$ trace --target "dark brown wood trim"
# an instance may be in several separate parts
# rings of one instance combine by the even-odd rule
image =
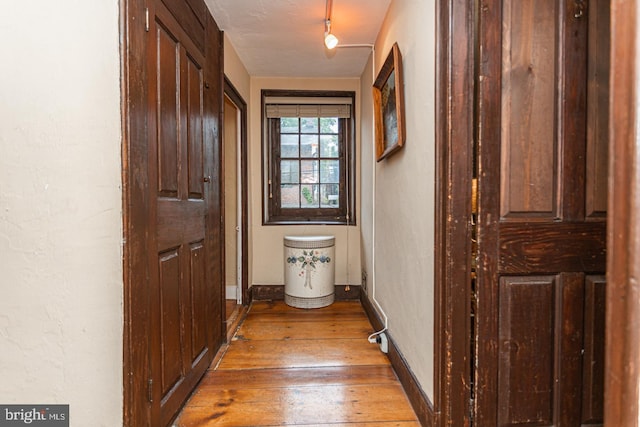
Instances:
[[[637,90],[640,83],[640,71],[637,65],[639,53],[638,3],[634,0],[613,0],[611,4],[611,57],[610,90],[610,105],[609,192],[608,209],[609,215],[606,307],[605,384],[605,426],[636,426],[640,417],[640,391],[636,385],[640,374],[640,343],[637,338],[640,331],[640,294],[636,281],[640,274],[640,267],[638,263],[640,243],[640,187],[639,145],[637,132],[639,118]]]
[[[386,331],[389,343],[389,351],[387,355],[396,374],[422,426],[432,427],[436,426],[437,415],[431,402],[418,383],[407,362],[403,357],[390,334]],[[365,311],[374,329],[381,330],[385,325],[378,315],[366,294],[362,293],[360,300]]]
[[[247,105],[238,91],[228,78],[224,75],[224,92],[240,111],[240,126],[241,130],[240,145],[240,171],[242,183],[241,190],[241,197],[242,201],[241,210],[241,231],[242,237],[241,241],[242,249],[242,272],[241,283],[242,299],[243,305],[248,305],[249,301],[248,274],[248,174],[247,151]]]
[[[253,285],[250,289],[251,293],[251,300],[253,301],[257,300],[261,301],[278,300],[284,300],[284,285]],[[335,298],[337,301],[358,300],[361,298],[361,289],[360,285],[335,285]]]
[[[354,91],[297,90],[285,89],[263,89],[261,93],[261,152],[262,164],[269,168],[268,175],[261,171],[262,215],[262,225],[315,224],[331,224],[351,226],[355,226],[357,214],[356,209],[355,161],[356,121],[356,95]],[[315,215],[311,217],[308,209],[294,210],[288,209],[289,214],[283,214],[272,199],[267,198],[265,178],[269,175],[278,176],[278,171],[273,169],[273,158],[274,154],[270,152],[265,136],[267,132],[279,133],[264,116],[265,104],[265,99],[270,96],[279,97],[350,97],[353,106],[351,119],[345,119],[346,127],[341,137],[347,139],[345,146],[346,153],[344,158],[345,168],[350,172],[345,175],[345,186],[349,195],[348,200],[344,195],[346,202],[342,204],[346,209],[313,209]],[[276,186],[273,190],[273,199],[277,200],[279,196],[279,190]]]
[[[474,89],[474,0],[441,0],[436,3],[437,10],[436,51],[436,202],[435,289],[434,404],[433,425],[442,426],[448,425],[461,426],[470,424],[471,375],[470,365],[472,327],[471,322],[471,233],[469,226],[471,214],[471,188],[473,153],[470,143],[473,139]]]
[[[253,301],[284,300],[284,285],[253,285],[250,287],[251,299]]]
[[[144,26],[145,0],[120,0],[121,72],[122,125],[123,131],[122,154],[123,208],[123,236],[126,243],[123,247],[124,310],[123,341],[123,425],[128,426],[150,425],[150,407],[147,400],[147,379],[151,376],[148,355],[150,340],[149,286],[145,282],[149,276],[146,252],[146,237],[148,226],[149,199],[146,167],[147,161],[146,141],[148,128],[146,111],[147,85],[142,83],[147,81],[147,72],[145,51],[146,47]]]
[[[237,313],[233,316],[226,322],[227,326],[226,339],[225,344],[229,343],[235,334],[238,328],[244,321],[247,315],[248,311],[248,305],[241,305],[236,309]],[[215,366],[215,359],[217,358],[217,354],[213,361],[211,366]],[[221,347],[221,351],[224,346],[224,343]]]
[[[210,176],[220,176],[217,185],[211,186],[211,199],[210,212],[207,217],[206,227],[211,231],[211,241],[219,243],[219,248],[213,248],[209,263],[213,270],[212,275],[218,283],[224,284],[225,271],[224,224],[224,173],[222,151],[222,129],[224,101],[224,35],[211,14],[207,12],[205,25],[207,66],[205,76],[205,90],[210,93],[204,97],[208,99],[205,104],[214,118],[207,121],[205,131],[212,135],[214,143],[213,155],[211,163],[212,167]],[[214,326],[212,339],[216,350],[223,344],[226,337],[225,291],[222,285],[217,288],[210,286],[213,304],[211,313],[217,322]],[[206,82],[212,82],[207,89]],[[214,291],[219,291],[216,296]],[[217,220],[222,217],[222,221]]]
[[[340,301],[353,300],[359,300],[361,297],[361,289],[360,285],[335,285],[335,296],[336,300]]]
[[[476,324],[475,336],[478,343],[475,352],[475,397],[474,420],[479,425],[498,425],[498,334],[498,277],[497,264],[493,261],[498,255],[499,222],[494,214],[500,211],[500,166],[493,155],[493,148],[501,139],[501,120],[495,120],[496,114],[500,115],[501,107],[502,80],[501,63],[494,57],[501,57],[501,52],[496,47],[502,44],[502,27],[503,1],[488,1],[483,4],[478,12],[477,49],[477,67],[476,74],[478,79],[476,99],[476,136],[478,157],[488,159],[478,166],[478,204],[479,208],[477,224],[483,224],[478,230],[477,238],[480,246],[477,257],[478,269],[476,292],[479,302],[475,313]]]

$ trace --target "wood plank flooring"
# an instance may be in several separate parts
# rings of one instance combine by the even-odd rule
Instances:
[[[209,370],[174,424],[179,427],[212,426],[304,426],[363,427],[398,426],[407,427],[420,425],[386,357],[376,345],[368,343],[367,338],[373,331],[359,302],[339,301],[326,308],[309,310],[292,308],[281,302],[258,302],[253,303],[246,317],[217,365]]]

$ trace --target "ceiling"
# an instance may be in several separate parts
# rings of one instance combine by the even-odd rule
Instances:
[[[314,78],[345,77],[360,77],[371,51],[368,47],[350,48],[338,48],[328,52],[324,45],[324,25],[326,5],[325,0],[205,0],[218,25],[226,34],[251,76],[274,77],[310,77]],[[333,0],[331,18],[332,33],[337,36],[341,44],[373,44],[377,35],[391,0]]]

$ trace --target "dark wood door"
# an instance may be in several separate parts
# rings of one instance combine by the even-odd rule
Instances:
[[[220,213],[218,152],[220,148],[218,125],[220,109],[215,100],[221,98],[222,78],[209,82],[210,67],[221,64],[207,56],[207,44],[213,42],[219,47],[216,40],[207,40],[205,10],[193,10],[196,2],[157,0],[150,9],[149,43],[147,50],[149,69],[149,181],[151,233],[149,239],[151,302],[151,331],[152,425],[168,425],[209,365],[220,342],[222,318],[221,300],[222,290],[220,259]],[[220,49],[208,49],[213,52],[221,53]]]
[[[604,355],[604,319],[607,180],[608,3],[595,0],[482,0],[479,5],[478,94],[477,112],[478,252],[475,364],[475,421],[477,426],[576,426],[602,423]]]

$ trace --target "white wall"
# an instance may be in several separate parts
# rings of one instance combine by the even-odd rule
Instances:
[[[15,1],[0,16],[0,56],[3,60],[0,71],[0,326],[0,403],[70,404],[71,426],[115,426],[122,424],[122,338],[123,306],[121,188],[121,143],[119,63],[119,13],[117,0],[91,1]]]
[[[250,216],[252,247],[252,262],[251,266],[252,274],[251,284],[267,285],[272,284],[280,285],[284,283],[283,250],[283,236],[288,235],[334,235],[336,239],[336,284],[360,285],[360,233],[359,226],[306,225],[293,225],[289,226],[277,225],[262,226],[262,205],[261,104],[261,89],[318,90],[339,90],[356,92],[356,120],[358,121],[360,105],[359,94],[360,86],[359,79],[320,79],[252,77],[249,110],[249,146]],[[359,135],[356,131],[356,162],[359,166]],[[356,223],[359,224],[359,196],[356,200]],[[357,187],[355,196],[359,195],[359,188]],[[360,129],[357,121],[355,129]],[[355,173],[359,173],[358,165]]]
[[[244,65],[238,55],[234,47],[226,33],[224,33],[224,73],[231,82],[247,104],[249,103],[250,89],[250,77]]]
[[[374,163],[371,140],[362,142],[363,163],[361,179],[364,211],[373,210],[362,220],[363,262],[369,276],[368,295],[379,303],[389,319],[389,331],[423,389],[433,402],[434,350],[434,232],[435,194],[435,0],[393,0],[376,41],[376,73],[386,58],[394,42],[398,43],[403,58],[406,135],[406,144],[403,149],[380,163]],[[371,139],[372,108],[368,97],[363,110],[362,133]],[[362,93],[371,89],[372,79],[369,63],[362,76]]]
[[[224,71],[225,75],[235,88],[243,99],[247,105],[247,121],[251,109],[250,98],[250,77],[245,67],[230,40],[225,33],[224,36]],[[249,286],[252,282],[253,272],[251,267],[252,263],[252,247],[253,231],[251,225],[253,212],[248,207],[248,231],[247,239],[249,248],[247,248],[248,254],[248,280]],[[251,185],[252,185],[250,176],[251,172],[249,169],[248,173],[249,177],[247,185],[249,197],[252,191]],[[249,124],[247,124],[247,145],[250,146],[251,134],[251,130]]]

